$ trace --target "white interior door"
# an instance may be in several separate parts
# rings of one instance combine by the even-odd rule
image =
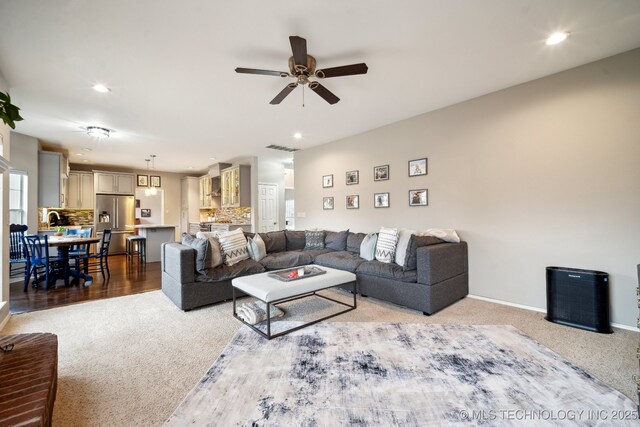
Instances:
[[[259,197],[258,228],[259,232],[265,232],[279,230],[278,211],[278,188],[277,184],[258,184]]]

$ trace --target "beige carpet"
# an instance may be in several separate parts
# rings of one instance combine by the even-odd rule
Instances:
[[[57,334],[59,339],[59,382],[54,414],[54,426],[160,426],[214,362],[241,324],[231,316],[231,303],[220,304],[185,313],[179,310],[159,290],[148,293],[91,302],[13,316],[6,327],[1,331],[2,335],[44,331]],[[633,399],[635,387],[631,377],[638,368],[635,350],[638,343],[638,333],[616,329],[613,335],[598,334],[553,324],[544,320],[542,314],[467,298],[430,317],[370,298],[358,298],[358,310],[330,319],[343,322],[417,322],[471,324],[510,324]],[[328,302],[319,299],[291,302],[285,308],[289,316],[312,311],[326,313],[333,309]],[[335,296],[348,299],[351,295],[337,291],[326,291]]]

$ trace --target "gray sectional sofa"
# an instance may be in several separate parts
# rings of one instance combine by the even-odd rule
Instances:
[[[355,273],[358,293],[364,296],[370,296],[423,312],[429,315],[468,295],[468,259],[466,242],[448,243],[434,237],[411,236],[404,264],[386,263],[374,260],[369,262],[360,257],[360,245],[366,234],[346,231],[338,232],[326,231],[324,249],[305,250],[305,231],[286,231],[259,233],[265,243],[267,256],[258,262],[248,259],[231,266],[224,265],[214,268],[204,269],[199,262],[199,272],[196,266],[196,249],[180,243],[164,243],[161,250],[162,290],[180,309],[187,311],[199,307],[232,299],[231,279],[240,276],[310,264],[347,270]],[[344,289],[352,290],[352,284],[347,284]]]

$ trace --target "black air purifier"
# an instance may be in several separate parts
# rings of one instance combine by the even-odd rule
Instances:
[[[559,267],[547,267],[546,272],[547,300],[547,320],[556,323],[600,333],[612,333],[610,322],[609,299],[609,281],[607,273],[600,271],[578,269]]]

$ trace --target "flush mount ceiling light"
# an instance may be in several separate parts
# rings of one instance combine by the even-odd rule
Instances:
[[[94,126],[90,126],[86,128],[86,131],[89,136],[101,139],[108,138],[110,135],[110,130],[109,130],[105,128]]]
[[[302,138],[302,134],[299,132],[295,132],[297,133],[294,133],[293,137],[296,139],[300,139]]]
[[[553,45],[558,44],[566,40],[570,33],[566,32],[557,32],[552,34],[547,38],[546,43],[548,45]]]
[[[93,90],[94,90],[101,93],[107,93],[111,91],[111,89],[102,84],[98,84],[100,83],[93,85]]]

